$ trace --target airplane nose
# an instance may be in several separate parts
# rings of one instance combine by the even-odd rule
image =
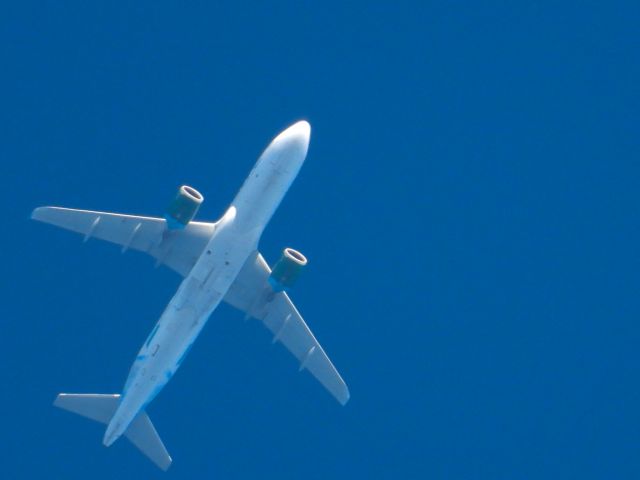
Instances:
[[[310,133],[311,129],[310,125],[306,120],[302,120],[297,122],[285,130],[285,132],[289,132],[293,136],[299,137],[300,139],[304,139],[308,143],[310,137]]]
[[[311,126],[306,120],[301,120],[292,125],[279,134],[273,141],[271,145],[274,145],[290,147],[296,150],[304,152],[302,157],[306,156],[310,139]]]

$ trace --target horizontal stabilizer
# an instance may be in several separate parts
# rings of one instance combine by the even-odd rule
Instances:
[[[108,424],[116,410],[120,398],[120,394],[67,394],[63,393],[58,395],[54,402],[54,406],[85,417],[104,424]]]
[[[131,424],[124,435],[144,454],[160,468],[165,471],[170,467],[172,460],[146,412],[141,412]]]
[[[108,425],[118,406],[120,398],[119,394],[62,394],[58,395],[54,402],[54,406]],[[133,444],[162,470],[167,470],[171,464],[172,460],[155,429],[147,413],[143,411],[137,415],[124,434]]]

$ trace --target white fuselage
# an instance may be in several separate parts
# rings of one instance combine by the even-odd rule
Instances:
[[[178,368],[211,314],[222,300],[249,256],[256,251],[258,242],[265,227],[295,178],[306,156],[309,141],[310,129],[307,122],[302,121],[295,124],[276,137],[263,153],[225,214],[216,224],[211,238],[189,275],[185,278],[137,355],[125,384],[120,403],[106,430],[103,442],[108,446],[123,434],[134,419],[163,388]]]

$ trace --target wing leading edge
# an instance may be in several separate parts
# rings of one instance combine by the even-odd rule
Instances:
[[[247,315],[261,320],[273,334],[273,343],[280,342],[300,361],[300,370],[306,369],[314,375],[320,382],[343,406],[350,398],[348,387],[322,348],[286,293],[275,293],[268,284],[267,279],[272,271],[260,253],[256,252],[255,256],[249,257],[240,273],[224,298],[225,302],[242,311]]]

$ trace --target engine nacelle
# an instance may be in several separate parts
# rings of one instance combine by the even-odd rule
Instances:
[[[306,257],[299,252],[291,248],[285,248],[281,257],[275,265],[268,279],[269,283],[275,292],[280,292],[286,290],[294,285],[307,263]]]
[[[184,185],[179,188],[178,192],[166,211],[165,216],[168,228],[172,230],[185,228],[188,224],[195,216],[204,199],[203,195],[193,188],[189,186]]]

